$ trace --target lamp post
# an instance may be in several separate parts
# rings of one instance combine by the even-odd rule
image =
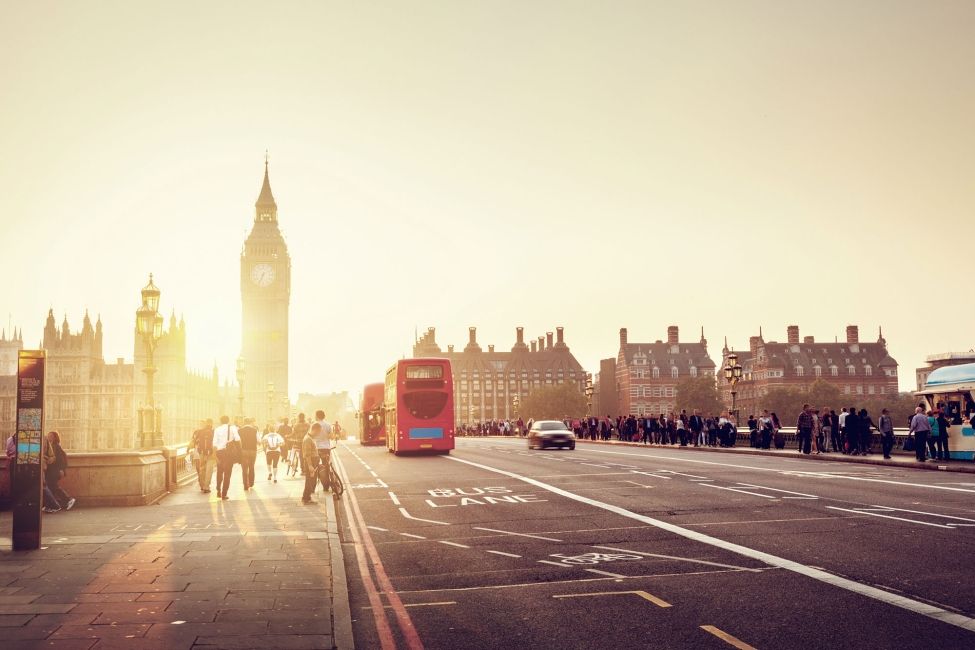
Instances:
[[[733,352],[728,355],[726,361],[726,365],[724,369],[725,378],[731,384],[732,408],[732,413],[735,419],[735,424],[737,427],[739,420],[736,405],[736,397],[737,395],[736,386],[743,376],[743,368],[738,362],[738,356]]]
[[[244,357],[238,357],[236,364],[236,378],[238,382],[239,392],[238,399],[239,405],[238,414],[242,419],[244,415],[244,382],[246,375],[246,369]]]
[[[587,401],[587,418],[592,416],[592,399],[594,391],[593,385],[592,374],[587,372],[585,383],[585,393]]]
[[[520,402],[520,396],[516,393],[513,398],[513,407],[515,419],[519,418]]]
[[[275,393],[275,386],[273,381],[269,381],[267,385],[267,422],[273,422],[273,408]]]
[[[161,430],[161,410],[156,408],[154,397],[154,375],[157,370],[154,366],[154,351],[162,333],[163,319],[158,310],[161,291],[154,285],[152,273],[149,275],[149,282],[141,291],[141,305],[136,312],[136,329],[146,348],[146,362],[143,371],[146,375],[146,408],[139,408],[139,425],[140,447],[160,446],[163,444]]]

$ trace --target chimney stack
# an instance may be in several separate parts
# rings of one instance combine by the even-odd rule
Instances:
[[[674,345],[679,343],[679,330],[677,326],[670,326],[667,328],[668,338],[668,344]]]
[[[516,337],[518,345],[524,345],[524,328],[520,326],[516,328]]]
[[[564,327],[560,326],[556,328],[556,347],[565,347],[564,338]]]
[[[812,336],[805,336],[802,341],[806,344],[811,344],[815,343],[814,337]]]
[[[761,343],[761,336],[751,336],[749,339],[749,348],[751,353],[753,357],[756,357],[759,347]]]
[[[530,349],[533,354],[537,351],[537,342],[536,340],[532,340],[530,345]]]
[[[489,344],[488,347],[488,349],[489,353],[493,353],[494,351],[495,346],[493,344]]]
[[[798,344],[800,340],[799,331],[799,327],[796,325],[791,325],[787,327],[787,338],[789,344]]]
[[[847,343],[858,343],[858,326],[854,325],[848,325],[846,329]]]
[[[450,344],[448,346],[448,354],[453,354],[454,350],[454,345]]]
[[[553,336],[554,336],[552,332],[547,332],[546,335],[546,348],[550,350],[553,346]]]
[[[476,345],[477,341],[476,340],[476,327],[469,327],[469,343],[473,345]]]
[[[537,340],[538,342],[538,350],[542,352],[545,348],[545,337],[543,336],[539,336]]]
[[[621,347],[627,345],[627,329],[622,327],[619,331],[619,335],[620,343]]]

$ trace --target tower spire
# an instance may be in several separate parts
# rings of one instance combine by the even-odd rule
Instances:
[[[265,170],[262,187],[258,198],[255,204],[256,212],[256,221],[261,221],[276,222],[277,212],[277,208],[270,185],[269,176],[269,157],[267,151],[265,153]]]

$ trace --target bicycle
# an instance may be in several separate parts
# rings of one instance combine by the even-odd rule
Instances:
[[[334,466],[332,465],[330,460],[328,464],[329,488],[334,497],[340,497],[344,491],[344,485]],[[320,473],[325,469],[326,465],[320,465],[316,471],[319,475],[317,480],[322,483]]]
[[[286,471],[286,476],[288,475],[292,477],[296,476],[299,468],[300,462],[299,450],[297,445],[294,445],[289,449],[287,459],[288,467]]]

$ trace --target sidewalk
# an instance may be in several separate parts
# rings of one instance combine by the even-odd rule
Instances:
[[[0,643],[5,650],[25,648],[155,648],[173,650],[184,648],[353,648],[353,643],[345,572],[332,499],[318,492],[316,505],[301,505],[303,478],[284,479],[282,466],[278,485],[267,481],[262,458],[258,459],[256,488],[243,492],[239,466],[235,466],[228,502],[200,492],[195,482],[164,498],[157,506],[81,509],[44,516],[42,550],[16,553],[10,549],[11,512],[0,513]]]
[[[773,449],[767,450],[756,449],[746,446],[738,446],[730,448],[714,447],[702,447],[671,445],[645,445],[638,442],[587,440],[581,438],[577,441],[581,444],[639,447],[654,449],[678,449],[692,453],[705,451],[742,455],[752,455],[816,461],[829,461],[928,470],[967,473],[975,473],[975,463],[962,460],[917,462],[913,453],[895,452],[890,460],[886,460],[879,451],[867,456],[852,456],[839,453],[812,454],[806,455],[798,453],[793,443],[782,450]]]

